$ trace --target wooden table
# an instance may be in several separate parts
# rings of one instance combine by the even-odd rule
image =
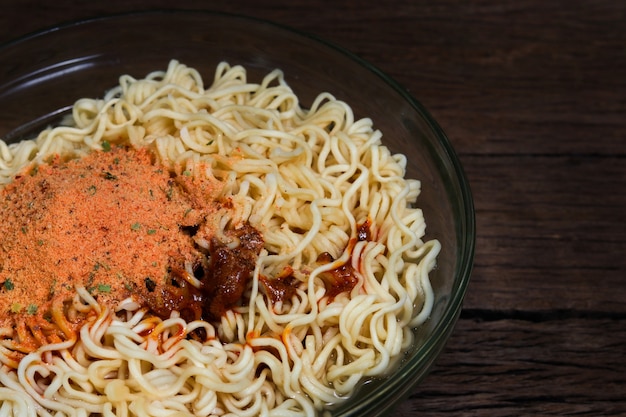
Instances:
[[[429,377],[396,410],[394,416],[626,415],[626,47],[626,1],[469,0],[394,0],[365,6],[355,0],[317,1],[217,1],[188,1],[182,8],[207,8],[256,16],[310,32],[357,53],[406,86],[431,112],[450,137],[467,172],[474,193],[478,234],[474,273],[458,325]],[[0,42],[59,22],[138,9],[173,7],[170,1],[110,0],[105,2],[6,0],[0,18]]]

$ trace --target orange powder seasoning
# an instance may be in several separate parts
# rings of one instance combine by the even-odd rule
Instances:
[[[140,302],[157,299],[159,294],[167,293],[168,277],[173,270],[182,271],[186,262],[196,265],[203,259],[190,234],[185,232],[185,227],[195,227],[210,217],[214,206],[213,201],[221,189],[220,182],[173,174],[154,161],[155,157],[147,150],[115,148],[107,152],[93,152],[83,158],[66,160],[56,157],[51,162],[31,168],[1,190],[0,199],[0,326],[12,326],[24,318],[50,321],[50,308],[55,301],[74,298],[76,285],[84,286],[100,303],[113,306],[130,295]]]

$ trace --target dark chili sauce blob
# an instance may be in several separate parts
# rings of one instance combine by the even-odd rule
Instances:
[[[330,297],[334,297],[343,292],[350,292],[358,282],[358,278],[355,270],[350,263],[344,263],[336,268],[326,271],[320,273],[320,277],[323,281],[326,288],[326,292]],[[317,262],[321,264],[326,264],[334,262],[335,260],[327,251],[318,255]]]
[[[217,320],[228,310],[237,305],[246,289],[253,275],[256,261],[264,243],[260,232],[247,223],[242,227],[228,232],[233,238],[238,239],[239,243],[236,247],[231,248],[216,238],[211,238],[209,253],[210,253],[208,267],[202,280],[202,292],[204,299],[202,308],[203,316],[209,319]]]
[[[293,274],[293,269],[287,265],[277,277],[272,278],[262,275],[260,277],[260,281],[266,294],[272,303],[276,304],[281,301],[290,299],[295,295],[297,286],[299,282]]]
[[[162,318],[168,318],[172,311],[178,311],[183,319],[190,321],[201,319],[208,321],[218,321],[226,311],[241,303],[242,297],[252,277],[257,259],[264,243],[261,233],[249,224],[244,224],[242,227],[227,231],[226,236],[239,240],[237,247],[232,248],[215,237],[211,239],[206,258],[194,265],[194,276],[201,281],[201,288],[197,288],[190,284],[185,277],[188,272],[178,268],[171,268],[168,285],[159,287],[159,292],[151,292],[149,297],[145,300],[153,313]],[[259,279],[265,294],[273,304],[290,299],[295,295],[299,282],[294,275],[291,267],[286,267],[277,277],[269,277],[261,275]],[[352,263],[345,263],[320,274],[329,296],[334,297],[343,292],[350,292],[358,282],[358,277]],[[348,246],[348,250],[354,246],[355,241],[368,241],[372,239],[370,219],[357,226],[356,237]],[[316,260],[318,264],[326,264],[336,261],[330,253],[322,252]],[[187,227],[185,232],[193,235],[196,230]]]
[[[248,223],[239,228],[226,231],[225,236],[238,240],[239,244],[232,248],[215,237],[211,239],[208,252],[197,260],[193,267],[194,277],[200,281],[200,289],[193,286],[186,277],[189,273],[180,267],[170,266],[166,285],[158,286],[154,291],[153,283],[146,278],[145,283],[149,291],[144,301],[152,313],[164,319],[169,318],[173,311],[178,311],[183,319],[188,322],[200,319],[211,322],[219,321],[224,313],[240,303],[243,295],[253,275],[255,264],[263,244],[262,234]],[[184,231],[192,236],[194,232],[190,227]],[[192,335],[201,339],[203,335]]]
[[[360,241],[371,241],[372,239],[371,224],[371,220],[368,218],[362,223],[357,227],[357,240]]]
[[[333,269],[321,273],[320,276],[324,282],[326,288],[326,292],[330,297],[334,297],[343,292],[348,292],[352,290],[358,282],[358,277],[356,271],[351,263],[345,263]],[[371,222],[369,218],[357,226],[356,235],[356,239],[353,238],[350,242],[347,250],[352,250],[356,241],[372,241]],[[336,261],[329,252],[323,252],[317,257],[317,262],[321,264],[327,264]]]
[[[164,319],[170,317],[172,311],[178,311],[181,317],[188,322],[202,318],[202,313],[201,302],[203,297],[200,290],[191,285],[184,277],[188,273],[179,268],[175,268],[170,271],[167,285],[157,287],[158,291],[150,293],[150,296],[145,300],[153,313],[158,316]]]

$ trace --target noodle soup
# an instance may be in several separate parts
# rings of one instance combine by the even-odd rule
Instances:
[[[208,86],[197,70],[172,60],[167,69],[136,79],[126,74],[102,99],[80,99],[63,125],[44,130],[34,139],[8,145],[0,143],[0,178],[3,206],[0,282],[1,361],[0,398],[13,415],[87,415],[313,415],[350,397],[364,380],[383,375],[413,342],[413,330],[429,318],[434,298],[429,279],[440,249],[438,240],[423,240],[426,224],[419,206],[420,181],[405,177],[406,156],[391,153],[370,119],[355,119],[350,106],[327,92],[320,93],[309,108],[303,109],[280,69],[269,73],[258,83],[248,82],[245,67],[220,62]]]

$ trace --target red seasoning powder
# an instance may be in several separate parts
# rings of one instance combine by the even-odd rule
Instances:
[[[222,185],[215,181],[194,179],[186,172],[176,176],[154,161],[154,156],[147,150],[115,148],[107,152],[94,152],[82,158],[65,161],[58,157],[49,163],[33,167],[0,191],[0,324],[3,328],[24,318],[48,319],[53,301],[72,299],[76,285],[84,286],[100,303],[112,305],[132,295],[140,302],[153,299],[163,292],[172,270],[182,271],[186,261],[197,265],[201,258],[190,234],[185,232],[185,227],[194,227],[210,218],[214,200]]]

